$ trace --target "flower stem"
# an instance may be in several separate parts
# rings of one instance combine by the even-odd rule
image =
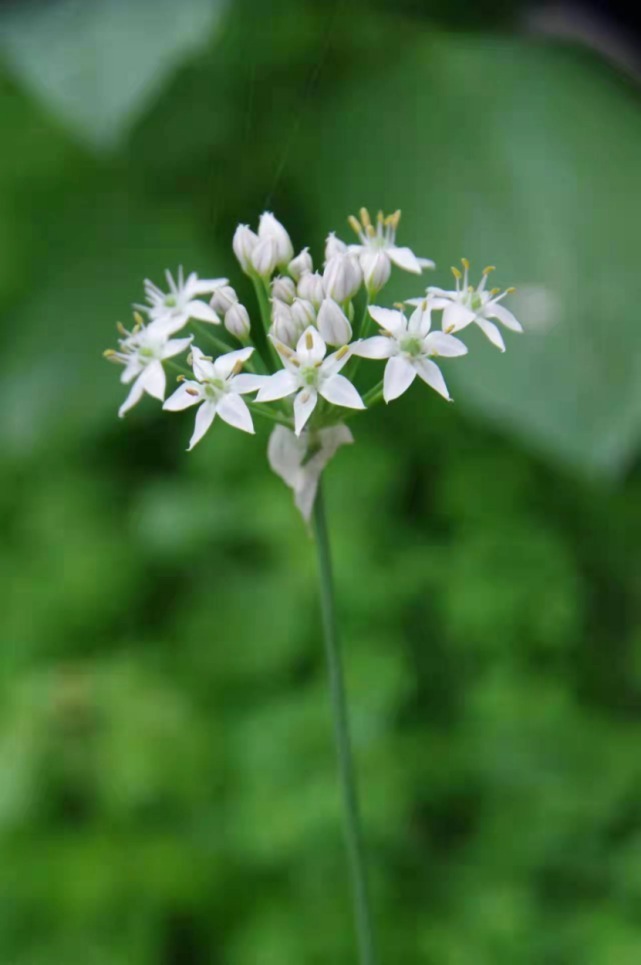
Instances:
[[[345,838],[352,886],[360,965],[377,965],[368,890],[355,769],[352,752],[345,685],[338,636],[333,586],[331,556],[322,489],[320,483],[314,506],[314,525],[318,558],[324,638],[331,697],[336,748],[344,811]]]
[[[273,422],[275,422],[285,426],[291,430],[293,426],[292,420],[287,418],[279,413],[276,413],[267,408],[265,403],[261,404],[245,400],[249,409],[256,414]]]
[[[267,337],[267,333],[270,327],[271,313],[269,294],[266,284],[262,278],[252,275],[251,279],[253,283],[261,315],[261,325],[252,323],[251,332],[253,341],[269,373],[275,372],[273,352],[272,347]]]

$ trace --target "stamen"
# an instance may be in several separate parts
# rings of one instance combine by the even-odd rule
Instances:
[[[366,229],[371,225],[371,220],[369,212],[367,208],[362,207],[359,212],[362,224]]]
[[[514,287],[510,287],[505,290],[506,295],[507,294],[512,294],[516,292],[516,288]]]
[[[116,325],[117,331],[122,335],[126,337],[129,334],[122,323],[117,321]]]
[[[362,226],[355,216],[349,215],[348,222],[350,226],[354,231],[359,236],[362,230]]]
[[[459,269],[453,266],[452,265],[451,270],[451,271],[454,276],[457,280],[461,280],[462,278],[462,274]]]
[[[144,320],[142,316],[139,312],[137,312],[137,311],[133,313],[133,317],[135,322],[137,326],[142,327],[144,327]]]
[[[312,351],[314,343],[312,334],[308,331],[306,334],[305,342],[307,350]]]
[[[372,224],[371,223],[366,226],[366,232],[368,236],[368,237],[373,238],[376,236],[376,232]]]
[[[493,296],[497,295],[500,293],[501,289],[499,288],[494,288],[490,290],[490,295]]]
[[[185,392],[191,396],[195,397],[199,396],[200,393],[195,388],[191,387],[187,387]]]
[[[470,267],[470,264],[467,258],[461,258],[461,262],[464,268],[465,269],[469,271]]]
[[[179,384],[180,383],[184,382],[186,377],[183,375],[181,374],[177,376],[176,380]]]
[[[336,355],[336,359],[339,360],[343,358],[350,350],[348,345],[344,345],[337,351]]]
[[[496,266],[488,266],[483,269],[483,270],[482,274],[486,276],[490,274],[492,272],[496,270]]]
[[[111,349],[107,349],[102,353],[104,358],[109,359],[113,358],[116,354],[115,350]]]
[[[400,302],[401,303],[397,302],[398,303],[393,303],[394,307],[395,308],[401,312],[404,312],[404,303]]]
[[[232,370],[232,375],[236,375],[240,373],[242,371],[244,363],[240,360],[237,360]]]

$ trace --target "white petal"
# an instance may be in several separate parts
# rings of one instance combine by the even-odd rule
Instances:
[[[405,333],[407,329],[407,320],[402,312],[371,305],[368,310],[370,315],[378,325],[395,335],[400,335]]]
[[[191,345],[193,338],[191,336],[181,339],[176,339],[168,341],[163,350],[162,357],[165,359],[173,357],[179,354],[185,350]]]
[[[229,386],[230,390],[241,395],[256,391],[263,387],[269,376],[246,373],[242,373],[229,379]]]
[[[289,371],[283,369],[266,378],[256,397],[256,401],[261,402],[268,402],[284,398],[294,393],[299,387],[298,379]]]
[[[416,371],[414,367],[404,358],[400,356],[396,356],[389,359],[386,366],[384,376],[384,398],[387,403],[397,398],[407,390],[415,379]]]
[[[467,354],[468,350],[467,346],[459,339],[442,332],[435,331],[429,334],[424,341],[424,347],[427,354],[445,357],[455,357]]]
[[[425,337],[430,330],[431,326],[431,309],[422,303],[415,310],[410,317],[408,324],[408,332],[419,337]]]
[[[228,284],[229,279],[225,278],[211,279],[197,279],[191,284],[191,290],[195,295],[210,294],[214,292],[219,288]]]
[[[436,266],[434,261],[430,259],[418,258],[419,266],[420,264],[421,269],[435,269]]]
[[[120,379],[121,383],[128,384],[136,378],[144,368],[137,355],[134,355],[127,363],[121,374]]]
[[[173,311],[168,313],[164,311],[157,313],[152,310],[150,316],[152,320],[147,327],[148,332],[156,333],[163,337],[169,337],[177,333],[187,324],[189,317],[187,313],[183,311],[179,312]]]
[[[149,395],[162,401],[164,398],[166,387],[166,377],[161,361],[152,361],[144,369],[139,378],[140,383]]]
[[[213,365],[216,377],[224,379],[230,375],[238,363],[243,363],[249,359],[254,351],[253,347],[249,346],[248,347],[230,352],[220,356],[216,359]]]
[[[428,359],[423,358],[416,360],[415,364],[418,375],[424,382],[434,389],[447,400],[452,401],[445,382],[439,367],[435,363]]]
[[[523,332],[523,327],[509,310],[502,305],[495,302],[489,302],[485,309],[485,314],[487,318],[495,318],[510,330],[517,332]]]
[[[247,405],[240,395],[233,392],[229,392],[224,395],[217,404],[217,412],[220,417],[230,425],[234,427],[249,433],[254,434],[254,428],[252,418]]]
[[[421,274],[422,269],[419,261],[409,247],[398,247],[394,246],[387,249],[388,254],[393,263],[402,269],[415,274]]]
[[[323,377],[328,377],[337,374],[347,363],[351,357],[351,346],[344,346],[326,358],[322,363],[320,367],[320,372]]]
[[[144,388],[139,379],[133,384],[133,385],[127,397],[118,410],[118,414],[121,418],[134,406],[140,401],[144,393]]]
[[[477,318],[476,323],[486,336],[500,351],[505,352],[505,344],[500,331],[496,325],[492,322],[481,318]]]
[[[191,362],[192,368],[197,380],[201,382],[207,380],[215,379],[217,375],[214,365],[211,359],[205,356],[203,352],[196,346],[193,346],[191,353]]]
[[[316,390],[312,388],[305,388],[297,394],[294,403],[295,432],[298,436],[302,431],[316,406],[318,400],[318,396]]]
[[[185,310],[189,313],[189,317],[198,320],[218,325],[222,322],[219,317],[212,307],[205,302],[200,300],[192,300],[187,305]]]
[[[300,337],[297,344],[296,351],[298,358],[303,365],[312,365],[323,360],[326,352],[326,345],[318,331],[313,326],[309,326]]]
[[[358,392],[351,382],[344,376],[339,374],[335,374],[324,380],[320,385],[318,391],[326,400],[335,405],[341,406],[354,409],[364,409],[365,405]]]
[[[207,400],[197,411],[195,423],[195,429],[190,441],[188,449],[190,451],[199,442],[210,427],[214,420],[216,413],[216,403]]]
[[[188,381],[182,383],[179,387],[163,404],[163,409],[170,411],[180,411],[202,402],[201,387],[198,382]]]
[[[476,316],[474,312],[459,303],[448,303],[444,309],[442,321],[442,328],[444,332],[458,331],[464,328],[475,320]]]
[[[350,346],[352,354],[363,358],[374,359],[382,359],[389,358],[396,350],[395,342],[391,338],[384,336],[375,336],[362,340],[358,340]]]

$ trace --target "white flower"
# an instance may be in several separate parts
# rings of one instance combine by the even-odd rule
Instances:
[[[259,276],[265,279],[270,278],[278,264],[278,248],[276,240],[272,237],[268,236],[258,240],[258,241],[251,254],[251,266]]]
[[[292,316],[295,322],[301,326],[301,332],[305,330],[308,326],[316,324],[316,312],[312,303],[302,298],[296,298],[291,307]]]
[[[290,263],[288,267],[288,272],[296,281],[300,280],[302,276],[308,272],[313,271],[313,264],[311,256],[309,253],[309,248],[304,248]]]
[[[179,411],[194,405],[200,405],[196,418],[195,429],[189,444],[189,451],[200,441],[213,422],[216,415],[232,426],[249,433],[254,433],[251,414],[241,395],[257,390],[265,377],[248,374],[239,374],[243,364],[255,349],[248,347],[222,355],[214,361],[204,355],[196,346],[192,350],[191,362],[196,380],[185,380],[176,391],[165,402],[163,408],[170,411]]]
[[[337,238],[334,232],[331,232],[326,239],[325,250],[325,264],[336,255],[346,253],[348,246],[341,240]]]
[[[332,255],[327,262],[323,274],[323,283],[326,296],[331,298],[340,303],[344,303],[354,297],[361,285],[363,278],[361,267],[358,258],[345,250]]]
[[[318,312],[317,327],[322,337],[327,344],[335,346],[341,346],[347,344],[352,336],[352,327],[347,317],[338,304],[331,299],[324,299]]]
[[[371,316],[383,330],[383,334],[354,343],[351,347],[353,354],[369,359],[388,359],[384,375],[384,400],[389,402],[398,397],[408,389],[417,375],[446,399],[451,399],[440,369],[432,360],[433,356],[453,357],[467,354],[467,348],[459,339],[439,331],[431,332],[431,313],[429,308],[417,307],[409,319],[400,311],[371,306],[369,310]]]
[[[502,351],[506,349],[500,330],[490,319],[495,319],[507,328],[516,332],[522,332],[523,328],[513,314],[500,303],[506,295],[512,293],[515,289],[508,289],[502,293],[500,289],[485,290],[488,275],[494,270],[492,266],[485,268],[480,282],[476,289],[468,284],[469,262],[462,258],[463,274],[456,268],[452,269],[456,282],[456,291],[449,291],[434,287],[427,288],[427,299],[432,308],[443,309],[443,318],[442,327],[444,332],[459,332],[473,322],[479,327],[490,341]],[[422,300],[414,299],[409,304],[419,304]]]
[[[250,273],[252,269],[251,255],[258,242],[258,235],[247,225],[239,224],[236,229],[233,238],[232,245],[234,253],[241,267],[245,273]]]
[[[245,306],[237,302],[226,311],[224,323],[226,330],[236,338],[241,341],[249,338],[251,328],[249,315]]]
[[[320,273],[309,271],[302,275],[298,282],[297,291],[300,297],[312,303],[317,311],[325,296],[325,292],[323,278]]]
[[[307,522],[310,519],[321,473],[340,446],[353,443],[353,437],[349,429],[341,423],[312,433],[305,431],[299,437],[284,426],[277,425],[271,434],[268,446],[268,459],[272,470],[284,480],[294,493],[295,504]]]
[[[108,350],[105,354],[107,358],[125,366],[121,376],[121,382],[125,384],[133,383],[130,392],[117,413],[122,418],[133,406],[137,404],[145,393],[159,400],[163,401],[166,388],[166,377],[162,362],[181,353],[191,344],[192,338],[170,339],[154,325],[145,326],[138,324],[131,333],[122,330],[125,336],[119,343],[119,351]]]
[[[270,332],[274,339],[282,343],[291,348],[293,348],[300,337],[306,326],[295,319],[290,306],[283,302],[275,299],[272,303],[272,324]]]
[[[293,279],[283,276],[277,276],[272,283],[272,297],[291,305],[296,295],[296,286]]]
[[[280,223],[271,212],[266,212],[261,215],[259,225],[258,234],[259,242],[267,240],[273,241],[276,247],[276,264],[285,267],[294,258],[294,249],[289,234],[281,223]]]
[[[372,224],[368,209],[362,208],[360,212],[360,220],[351,215],[349,222],[359,238],[361,244],[350,246],[349,250],[358,255],[367,287],[371,293],[377,292],[388,281],[392,262],[403,270],[419,275],[424,268],[434,268],[434,262],[428,259],[419,258],[407,247],[396,246],[396,233],[401,215],[400,211],[385,217],[382,212],[378,212],[376,228]]]
[[[326,358],[326,345],[317,330],[310,326],[301,336],[294,351],[275,340],[276,348],[284,363],[284,368],[273,375],[266,377],[257,397],[257,402],[268,402],[294,395],[294,418],[296,435],[300,435],[317,404],[319,395],[334,405],[357,409],[365,408],[363,401],[352,383],[339,373],[350,357],[349,347],[345,346]]]
[[[144,281],[145,295],[148,305],[137,305],[136,307],[147,313],[151,322],[166,335],[174,334],[186,325],[190,318],[214,324],[220,324],[220,318],[210,304],[202,300],[198,296],[212,293],[226,285],[228,280],[224,278],[204,280],[199,278],[195,272],[190,273],[185,281],[182,267],[179,267],[177,283],[169,271],[165,273],[169,289],[167,294],[149,280]]]

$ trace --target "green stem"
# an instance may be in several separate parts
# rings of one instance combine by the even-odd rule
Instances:
[[[251,411],[262,417],[285,426],[291,430],[293,426],[293,422],[284,416],[274,412],[269,409],[265,408],[265,404],[250,402],[246,399],[246,403]]]
[[[383,382],[382,380],[364,394],[363,399],[366,406],[371,408],[383,399]]]
[[[272,373],[276,370],[273,351],[267,335],[271,322],[271,309],[267,285],[261,277],[251,275],[261,315],[261,325],[252,321],[251,332],[253,341],[268,371]]]
[[[225,340],[219,338],[207,329],[204,325],[192,320],[190,321],[198,335],[207,340],[220,351],[227,353],[233,351],[233,346],[229,345]]]
[[[356,779],[351,743],[345,685],[338,636],[333,586],[331,556],[322,489],[320,483],[314,506],[314,522],[319,570],[324,638],[332,706],[335,739],[341,788],[343,800],[346,845],[352,886],[360,965],[375,965],[377,960],[375,951],[371,912],[370,908]]]
[[[363,313],[359,324],[355,330],[355,338],[364,338],[368,329],[370,318],[369,314],[370,296],[369,292],[367,292]],[[351,371],[350,378],[353,382],[361,363],[361,358],[356,356]]]

